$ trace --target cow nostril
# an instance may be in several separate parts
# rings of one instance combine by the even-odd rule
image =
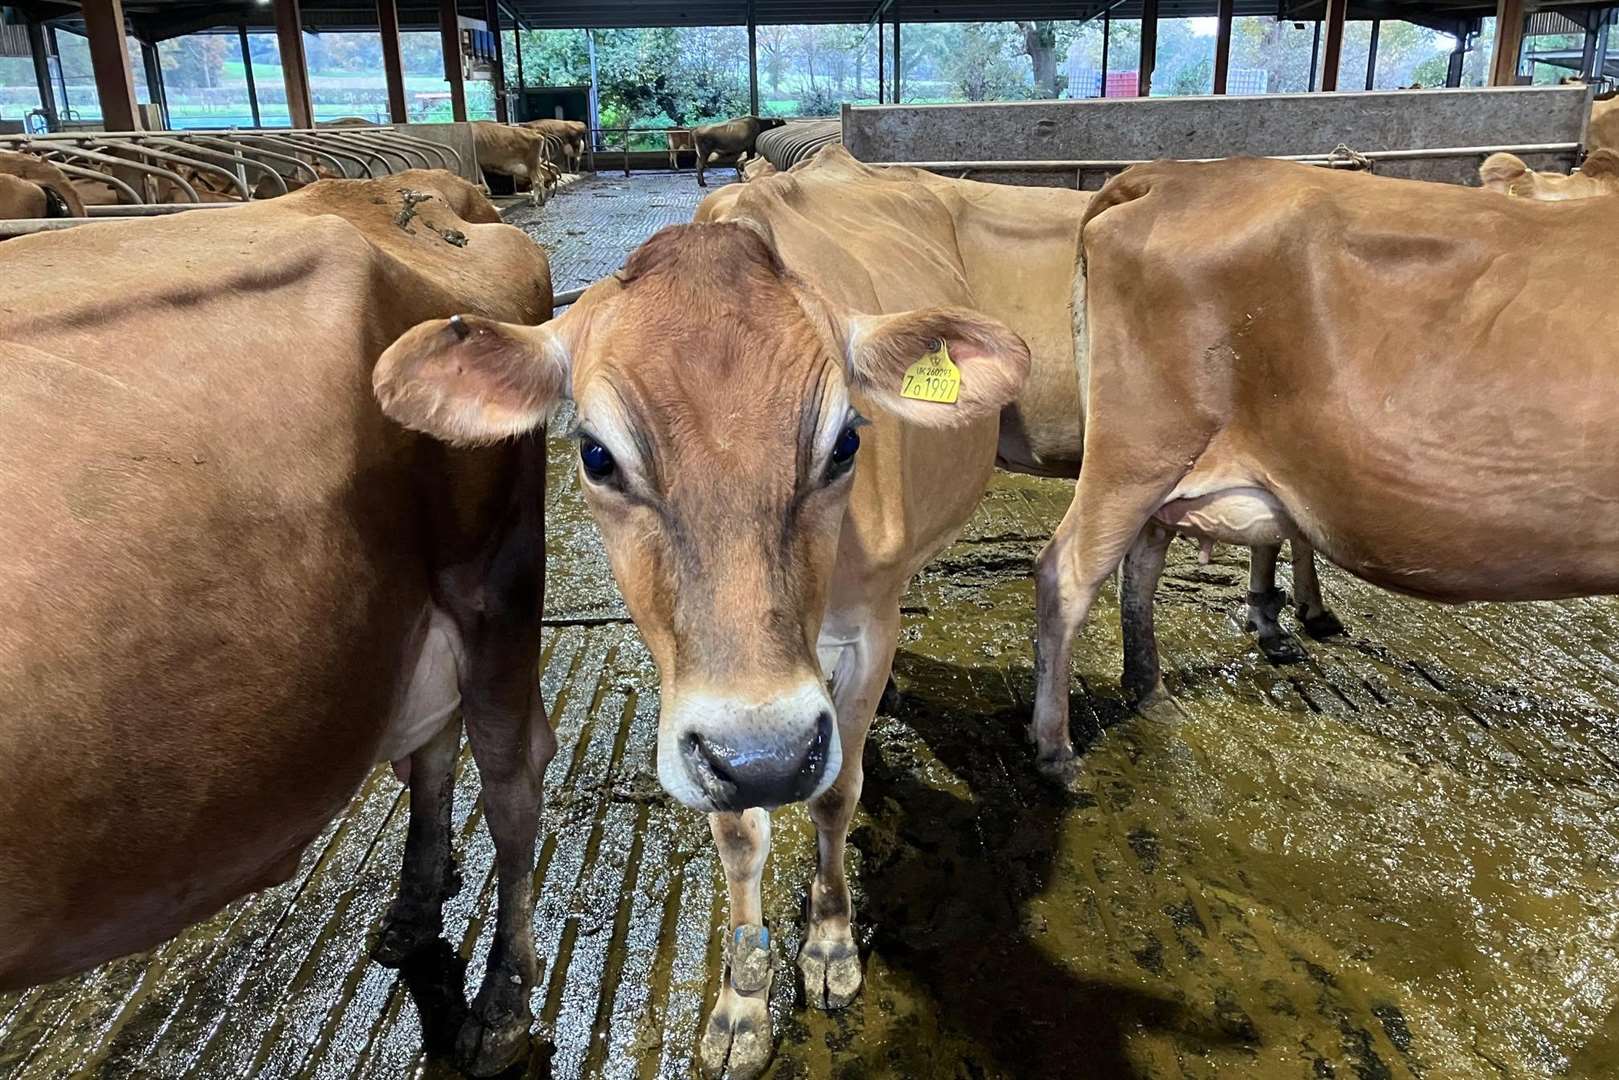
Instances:
[[[717,808],[722,809],[735,802],[738,785],[723,760],[714,753],[699,735],[694,732],[686,734],[681,741],[681,751],[688,771]]]
[[[833,732],[834,718],[830,711],[822,710],[818,715],[814,735],[801,763],[800,775],[807,779],[817,780],[824,769]]]

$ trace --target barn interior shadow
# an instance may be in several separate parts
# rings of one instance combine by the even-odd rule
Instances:
[[[1054,960],[1038,939],[1055,930],[1030,917],[1030,903],[1061,870],[1056,847],[1063,815],[1087,804],[1088,796],[1067,794],[1036,774],[1024,732],[1028,710],[1007,696],[992,713],[960,691],[976,682],[1000,684],[1000,672],[976,672],[903,651],[895,662],[902,698],[893,722],[880,715],[867,751],[863,798],[872,822],[856,831],[854,842],[863,852],[861,915],[870,928],[872,946],[889,966],[907,975],[930,994],[940,1025],[982,1057],[967,1053],[958,1076],[1123,1077],[1141,1076],[1126,1040],[1143,1031],[1173,1032],[1174,1041],[1192,1051],[1252,1041],[1252,1032],[1126,982],[1084,979]],[[966,797],[927,781],[930,755],[971,790]],[[1128,716],[1122,703],[1100,702],[1102,728]],[[898,1062],[866,1057],[865,1067],[886,1076]],[[1029,671],[1006,672],[1014,687],[1031,683]],[[1087,745],[1100,731],[1075,730],[1076,745]]]

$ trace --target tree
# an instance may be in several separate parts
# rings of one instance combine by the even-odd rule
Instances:
[[[1016,25],[1023,38],[1023,53],[1029,56],[1032,64],[1036,96],[1047,98],[1057,98],[1065,87],[1067,78],[1058,76],[1058,43],[1056,23],[1051,21],[1019,21]]]
[[[763,65],[773,93],[779,94],[781,90],[781,83],[789,65],[789,52],[791,44],[787,27],[783,26],[758,27],[757,34],[758,48],[763,57]]]

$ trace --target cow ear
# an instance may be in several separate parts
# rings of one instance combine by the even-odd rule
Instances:
[[[458,315],[452,319],[425,322],[408,331],[383,353],[373,372],[373,389],[386,414],[404,426],[456,445],[476,445],[525,434],[544,424],[559,403],[568,397],[570,377],[568,350],[550,325],[526,327]]]
[[[893,315],[851,317],[846,326],[847,357],[851,385],[879,407],[909,423],[938,428],[961,426],[996,414],[1020,394],[1030,368],[1029,348],[1019,336],[997,321],[963,308],[929,308]]]
[[[1587,177],[1606,179],[1619,179],[1619,153],[1611,149],[1603,148],[1591,152],[1580,166],[1579,172]]]
[[[1523,177],[1528,170],[1526,164],[1519,158],[1509,153],[1502,152],[1489,155],[1481,165],[1479,172],[1482,188],[1508,194],[1514,182]]]

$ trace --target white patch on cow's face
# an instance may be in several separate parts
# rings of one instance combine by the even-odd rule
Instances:
[[[760,702],[706,691],[685,692],[663,702],[657,753],[658,776],[663,787],[682,804],[699,812],[732,811],[761,806],[768,809],[817,797],[833,783],[842,768],[842,749],[833,706],[824,683],[807,679]]]

